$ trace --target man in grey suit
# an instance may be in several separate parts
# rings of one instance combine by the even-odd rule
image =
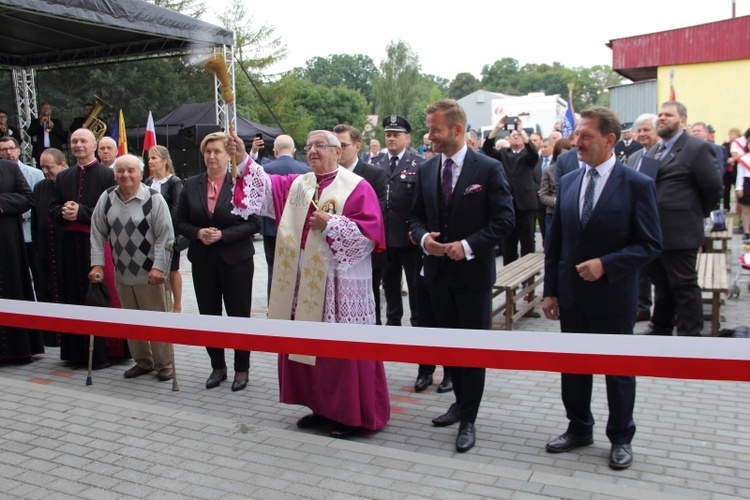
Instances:
[[[685,132],[687,113],[685,106],[677,101],[667,101],[661,106],[657,121],[657,133],[661,139],[647,154],[660,161],[656,183],[657,187],[657,200],[663,238],[663,253],[647,267],[654,286],[654,307],[651,326],[646,333],[653,335],[672,335],[673,323],[676,315],[677,336],[699,336],[703,327],[701,292],[697,282],[696,262],[698,249],[704,244],[704,219],[717,204],[721,195],[722,181],[716,166],[716,158],[714,150],[709,143],[691,136]]]
[[[293,139],[287,135],[279,135],[274,142],[274,154],[276,159],[263,166],[264,170],[269,174],[287,175],[290,174],[302,174],[310,172],[310,168],[304,163],[294,159],[295,149]],[[277,229],[276,221],[268,217],[261,217],[261,228],[260,232],[263,237],[264,249],[268,272],[267,291],[267,297],[270,296],[270,292],[272,280],[274,260],[276,241]]]
[[[659,161],[649,157],[646,152],[658,143],[659,137],[656,131],[657,114],[646,113],[639,116],[635,123],[638,142],[642,145],[641,149],[627,157],[625,164],[642,173],[656,180],[659,168]],[[638,274],[638,309],[636,315],[636,321],[649,321],[651,317],[652,297],[652,283],[647,271],[644,267]]]

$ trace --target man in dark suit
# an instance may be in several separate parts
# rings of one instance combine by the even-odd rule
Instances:
[[[514,224],[513,204],[502,167],[498,161],[471,151],[465,144],[466,113],[455,100],[447,99],[430,104],[426,109],[427,126],[436,156],[422,164],[417,172],[416,189],[410,220],[413,237],[425,254],[423,272],[425,288],[431,303],[436,326],[446,328],[490,329],[491,292],[496,276],[494,247],[511,232]],[[466,452],[474,446],[476,439],[475,422],[484,389],[485,368],[446,367],[452,378],[456,401],[445,414],[433,419],[434,426],[448,426],[460,421],[456,445],[457,452]]]
[[[633,123],[627,122],[622,124],[622,138],[615,144],[615,154],[618,160],[624,163],[627,157],[641,149],[641,145],[636,139],[636,135],[633,130]]]
[[[546,249],[544,299],[543,308],[547,319],[560,320],[562,332],[602,334],[633,334],[637,303],[637,270],[659,254],[661,238],[656,205],[655,185],[653,180],[625,166],[614,157],[612,150],[620,131],[619,120],[613,112],[603,107],[593,107],[581,112],[576,143],[579,159],[588,165],[561,179],[556,208],[551,225]],[[547,443],[546,450],[553,454],[592,444],[594,419],[591,410],[592,375],[562,373],[561,378],[562,398],[569,421],[567,432]],[[612,469],[624,469],[632,464],[631,441],[635,432],[635,425],[632,417],[635,398],[635,377],[606,375],[607,395],[610,413],[606,433],[612,444],[608,463]]]
[[[295,149],[293,139],[287,135],[279,135],[274,142],[274,152],[275,160],[271,161],[263,166],[266,173],[271,174],[285,175],[292,174],[303,174],[309,172],[310,168],[304,163],[294,159]],[[270,296],[273,271],[277,229],[276,221],[268,217],[261,217],[261,228],[260,232],[263,237],[264,250],[268,271],[267,296]]]
[[[380,203],[381,211],[385,209],[387,190],[387,182],[385,173],[383,169],[367,163],[357,157],[362,145],[362,136],[359,130],[349,125],[339,124],[334,127],[333,131],[341,142],[342,151],[339,160],[339,165],[362,177],[370,184],[377,195]],[[385,252],[376,252],[371,255],[373,290],[375,301],[375,309],[376,324],[381,325],[380,302],[380,285],[382,280],[383,270],[387,261]]]
[[[411,126],[405,118],[395,115],[387,115],[383,121],[387,152],[376,157],[372,162],[386,172],[387,184],[386,204],[383,216],[385,227],[387,252],[387,263],[384,269],[382,278],[386,301],[386,325],[401,326],[403,308],[401,291],[402,274],[403,269],[408,290],[411,313],[410,322],[412,326],[418,326],[418,310],[414,287],[414,274],[419,250],[410,243],[408,219],[413,197],[417,169],[423,158],[416,153],[409,150]]]
[[[505,115],[503,115],[488,136],[482,147],[485,154],[501,162],[512,195],[516,221],[515,228],[508,237],[503,240],[502,247],[503,265],[507,265],[519,258],[518,247],[520,242],[521,256],[534,252],[535,248],[534,234],[535,230],[535,214],[539,204],[537,195],[538,185],[534,177],[534,168],[539,158],[539,154],[524,131],[520,118],[516,121],[516,126],[509,136],[510,148],[495,149],[495,140],[500,131],[505,129]]]
[[[717,160],[717,168],[721,176],[723,177],[725,172],[726,166],[723,149],[722,147],[708,140],[708,126],[703,122],[695,122],[692,126],[691,131],[691,135],[709,143],[714,150]]]
[[[717,204],[721,195],[722,182],[717,167],[716,155],[711,145],[684,132],[687,115],[686,107],[677,101],[668,101],[661,106],[657,121],[657,132],[660,142],[649,151],[648,155],[660,161],[659,173],[656,181],[659,212],[663,237],[663,254],[649,265],[648,271],[654,286],[654,305],[651,328],[645,333],[655,335],[672,335],[673,323],[676,315],[677,336],[699,336],[703,327],[703,318],[701,294],[697,281],[696,261],[698,249],[704,244],[704,219]]]
[[[656,181],[660,162],[647,155],[648,150],[656,144],[659,138],[656,132],[656,114],[645,113],[639,116],[635,123],[637,139],[642,148],[626,158],[625,164],[651,178]],[[652,297],[652,284],[646,268],[642,268],[638,274],[639,289],[638,296],[638,309],[636,315],[636,322],[643,321],[649,321],[651,317]]]
[[[43,103],[40,108],[39,119],[31,122],[27,129],[32,145],[32,155],[38,164],[42,153],[45,149],[50,148],[62,149],[67,139],[68,135],[63,126],[62,121],[51,117],[52,112],[51,107],[48,103]]]
[[[555,173],[556,186],[559,188],[560,179],[566,174],[576,170],[583,166],[579,160],[577,150],[575,147],[570,150],[558,156],[556,164]],[[575,140],[571,143],[575,144]]]

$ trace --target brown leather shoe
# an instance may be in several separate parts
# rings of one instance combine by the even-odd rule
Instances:
[[[174,375],[173,370],[172,368],[166,367],[161,369],[157,372],[157,377],[159,381],[165,381],[172,380]]]
[[[138,377],[151,372],[154,370],[148,370],[144,369],[137,365],[136,365],[124,372],[124,377],[129,379]]]

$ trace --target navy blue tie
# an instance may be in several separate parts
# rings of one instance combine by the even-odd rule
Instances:
[[[596,186],[596,181],[599,175],[599,173],[593,168],[587,173],[590,177],[584,196],[584,200],[581,218],[581,222],[584,226],[590,218],[592,214],[594,206],[594,194]]]

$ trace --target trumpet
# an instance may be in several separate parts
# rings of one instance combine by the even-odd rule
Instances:
[[[52,132],[54,126],[54,122],[52,120],[50,115],[46,115],[45,118],[44,127],[47,132]]]

